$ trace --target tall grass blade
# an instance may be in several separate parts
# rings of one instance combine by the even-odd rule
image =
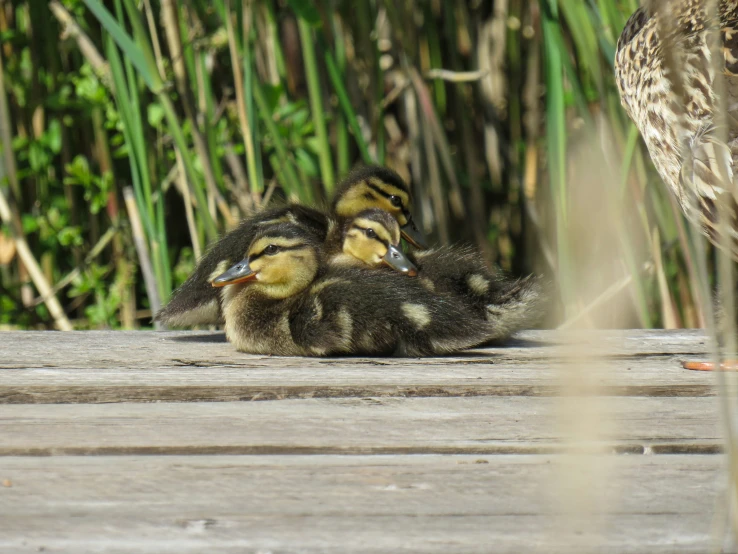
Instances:
[[[342,76],[335,59],[323,40],[320,40],[321,48],[324,53],[324,58],[328,75],[334,90],[338,98],[339,104],[346,118],[362,157],[363,162],[367,164],[377,162],[370,153],[368,145],[365,140],[355,112],[345,87]]]
[[[316,58],[312,28],[309,22],[301,17],[298,22],[300,36],[301,40],[307,80],[312,117],[318,143],[319,150],[318,154],[323,185],[328,196],[332,195],[335,184],[331,148],[329,143],[323,106],[323,95],[321,94],[319,73]]]
[[[266,127],[275,149],[276,153],[276,158],[269,158],[275,173],[283,175],[282,183],[290,192],[297,195],[303,202],[314,202],[314,196],[311,188],[299,176],[289,155],[288,150],[271,116],[265,95],[259,83],[253,82],[252,84],[257,108],[261,119]],[[278,166],[273,165],[275,161],[278,161]]]
[[[148,86],[153,92],[158,93],[161,89],[163,85],[157,73],[151,71],[151,67],[143,50],[136,44],[99,0],[83,0],[85,4],[96,17],[120,48],[125,52],[127,57],[135,67]]]
[[[571,309],[574,296],[572,290],[567,290],[572,281],[567,229],[569,220],[568,196],[566,182],[566,145],[567,141],[565,117],[564,65],[562,59],[562,54],[558,49],[558,12],[555,0],[546,0],[542,5],[543,42],[547,91],[546,104],[546,131],[548,147],[548,158],[550,173],[551,190],[555,208],[555,219],[559,282],[563,288],[562,294],[567,312]]]

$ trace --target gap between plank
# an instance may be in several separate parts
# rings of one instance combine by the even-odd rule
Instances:
[[[248,455],[253,456],[276,455],[345,455],[349,456],[384,455],[544,455],[563,454],[572,451],[559,445],[500,445],[456,447],[314,447],[255,445],[203,446],[131,446],[12,448],[0,447],[0,457],[17,456],[47,457],[52,456],[116,456],[149,455],[193,456],[206,455]],[[696,454],[703,455],[722,454],[724,449],[722,444],[714,442],[698,443],[626,444],[601,445],[599,454],[632,455],[663,455]]]
[[[543,397],[570,396],[561,386],[535,385],[397,385],[336,386],[165,386],[50,386],[34,385],[30,386],[0,386],[0,404],[93,404],[131,402],[136,403],[165,402],[218,402],[305,399],[388,397],[410,398],[465,397],[482,397],[486,396],[503,397]],[[690,384],[686,385],[647,385],[603,386],[598,388],[598,396],[635,397],[716,397],[716,388],[711,385]]]

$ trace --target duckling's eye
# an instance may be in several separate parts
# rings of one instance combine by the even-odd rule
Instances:
[[[390,195],[389,199],[393,206],[398,207],[398,208],[402,207],[402,200],[399,196],[395,195]]]
[[[377,238],[377,234],[376,233],[373,229],[369,228],[365,231],[366,236],[371,239],[375,239]]]
[[[270,245],[269,245],[264,249],[263,253],[267,255],[272,255],[276,254],[279,250],[279,246],[272,244]]]

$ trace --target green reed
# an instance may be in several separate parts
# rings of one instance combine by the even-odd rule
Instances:
[[[558,277],[562,310],[548,324],[582,316],[593,299],[578,299],[575,285],[578,260],[589,255],[570,240],[577,197],[570,184],[578,166],[573,154],[583,137],[597,136],[618,184],[606,200],[619,214],[623,232],[616,259],[600,279],[603,292],[625,278],[631,325],[696,325],[702,320],[693,285],[682,276],[693,262],[681,218],[665,192],[638,137],[619,105],[612,64],[615,42],[637,0],[541,1],[509,0],[504,12],[480,2],[409,2],[314,0],[227,0],[179,2],[168,0],[69,0],[40,3],[0,0],[0,48],[13,144],[2,144],[17,166],[17,179],[3,161],[3,191],[12,195],[17,218],[50,283],[65,283],[57,294],[76,327],[148,326],[153,294],[163,303],[211,241],[266,203],[288,199],[313,203],[329,198],[337,182],[357,163],[384,162],[414,181],[416,217],[433,241],[473,241],[490,261],[516,274],[535,271]],[[0,325],[50,326],[54,322],[15,255],[11,257],[9,231],[0,242]],[[146,288],[122,191],[131,185],[157,290]],[[88,259],[101,237],[111,228],[119,229],[112,242]]]

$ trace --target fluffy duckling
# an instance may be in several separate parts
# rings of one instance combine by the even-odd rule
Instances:
[[[329,258],[326,263],[336,266],[352,266],[356,267],[367,266],[374,267],[383,265],[412,277],[417,276],[417,268],[399,248],[401,236],[400,227],[396,219],[384,210],[376,209],[370,209],[361,212],[355,217],[346,221],[343,228],[341,244],[341,252]]]
[[[424,241],[412,218],[410,210],[412,195],[409,187],[398,174],[387,168],[376,166],[367,166],[354,171],[344,181],[337,191],[329,213],[295,204],[264,211],[243,221],[238,227],[221,238],[200,260],[194,272],[173,294],[168,304],[156,314],[155,319],[168,326],[179,327],[218,324],[223,323],[222,312],[217,292],[210,284],[215,277],[242,257],[244,244],[249,244],[260,230],[276,223],[287,222],[299,225],[315,235],[324,243],[325,255],[329,257],[340,253],[343,226],[346,220],[371,207],[381,208],[395,218],[400,227],[402,236],[416,247],[424,248]]]
[[[507,325],[512,332],[531,326],[540,315],[543,297],[538,280],[532,276],[517,280],[511,279],[498,272],[491,271],[478,251],[470,246],[444,246],[423,251],[412,252],[398,256],[400,229],[396,219],[380,209],[371,209],[360,213],[345,225],[342,254],[330,259],[331,264],[357,267],[363,265],[373,267],[386,266],[411,276],[417,275],[421,285],[431,292],[450,294],[464,302],[478,316],[494,322],[500,327]]]
[[[424,238],[414,222],[411,212],[412,196],[410,188],[398,174],[390,169],[378,166],[368,166],[354,171],[347,177],[339,188],[335,195],[331,210],[338,220],[342,223],[365,210],[375,208],[386,211],[396,219],[400,227],[402,237],[415,247],[421,249],[427,248]],[[335,251],[340,250],[340,244],[335,241],[332,246]],[[338,234],[333,236],[334,240],[338,239]]]
[[[383,272],[368,268],[333,264],[327,267],[321,263],[321,242],[298,225],[283,223],[260,230],[248,248],[244,259],[213,281],[213,287],[224,287],[222,296],[226,335],[239,351],[259,354],[320,356],[353,354],[426,356],[450,353],[478,345],[510,333],[510,326],[480,316],[461,299],[451,294],[429,291],[420,281],[395,272]],[[498,306],[503,319],[506,304]]]

